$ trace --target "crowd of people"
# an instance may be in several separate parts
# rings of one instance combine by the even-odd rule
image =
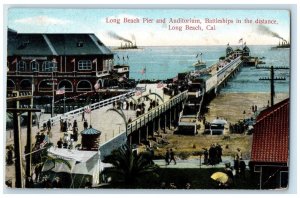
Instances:
[[[222,162],[222,152],[223,150],[221,146],[217,143],[216,145],[214,144],[211,145],[209,149],[205,148],[203,148],[204,152],[203,151],[204,159],[204,163],[202,164],[209,165],[213,165],[213,166]]]

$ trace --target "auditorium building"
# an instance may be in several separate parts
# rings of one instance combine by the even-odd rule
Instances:
[[[114,55],[112,51],[102,43],[100,39],[94,34],[89,33],[79,34],[69,34],[63,33],[59,34],[29,33],[19,33],[9,28],[7,43],[7,90],[10,91],[16,90],[21,91],[33,91],[33,96],[52,96],[56,90],[64,87],[66,97],[70,97],[85,93],[95,93],[108,88],[116,84],[118,77],[129,77],[129,67],[125,65],[114,66]]]

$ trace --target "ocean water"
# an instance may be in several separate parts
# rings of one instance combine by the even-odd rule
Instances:
[[[197,61],[196,55],[201,52],[203,61],[206,61],[207,67],[217,62],[220,57],[225,55],[226,46],[173,46],[167,47],[163,47],[140,47],[143,49],[133,50],[124,50],[114,51],[114,53],[120,57],[120,60],[115,60],[116,62],[129,64],[130,68],[130,77],[137,80],[141,79],[162,80],[175,77],[180,72],[190,71],[194,70],[193,63]],[[243,67],[237,75],[229,81],[226,87],[222,88],[221,92],[229,93],[232,92],[270,92],[270,81],[262,81],[258,78],[269,77],[271,72],[267,69],[257,69],[254,67]],[[271,46],[248,46],[250,49],[251,56],[266,57],[261,60],[267,63],[260,66],[279,66],[290,67],[290,49],[272,49]],[[275,81],[275,92],[282,92],[289,93],[290,77],[290,69],[286,70],[275,70],[275,77],[285,77],[286,81]],[[146,73],[142,74],[143,68],[146,68]],[[235,49],[239,46],[230,46]]]

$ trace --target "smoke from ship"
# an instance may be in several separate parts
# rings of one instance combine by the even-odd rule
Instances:
[[[120,40],[125,42],[125,44],[122,44],[121,42],[121,46],[117,49],[137,49],[136,43],[135,39],[135,35],[133,34],[131,34],[131,37],[133,41],[131,41],[119,35],[112,31],[108,31],[107,34],[109,36],[114,39]],[[134,41],[135,43],[133,43]]]
[[[290,47],[290,43],[282,37],[277,33],[272,31],[267,27],[263,25],[259,25],[257,28],[258,32],[262,34],[271,36],[279,39],[279,44],[274,48],[288,48]]]
[[[126,42],[133,44],[131,43],[133,42],[125,38],[120,36],[114,32],[112,31],[108,31],[107,34],[112,38]]]
[[[259,25],[257,28],[258,32],[262,34],[267,35],[281,39],[284,43],[286,43],[288,42],[277,33],[272,31],[267,27],[263,25]]]

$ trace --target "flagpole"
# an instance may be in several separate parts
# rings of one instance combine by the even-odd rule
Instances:
[[[53,71],[52,72],[52,95],[53,93],[52,98],[52,103],[51,116],[52,118],[54,115],[54,84]]]
[[[65,94],[65,90],[64,93],[64,115],[65,113],[65,101],[66,99]]]
[[[90,110],[90,126],[92,126],[91,113],[92,115],[91,105],[89,106]]]

